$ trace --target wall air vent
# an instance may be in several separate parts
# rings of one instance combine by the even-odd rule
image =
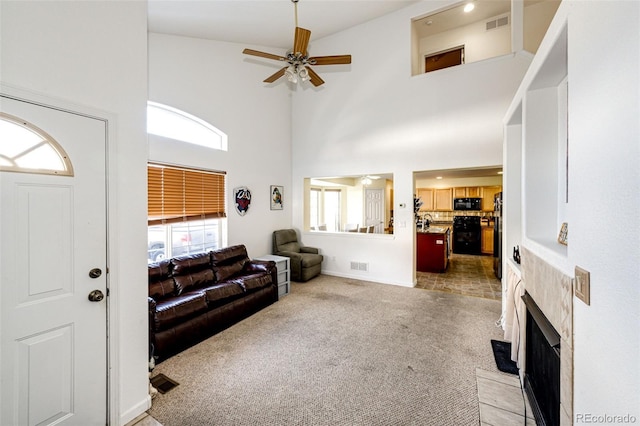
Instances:
[[[351,270],[354,270],[368,272],[368,263],[351,261],[353,262],[350,262],[350,266]]]
[[[486,22],[486,31],[496,29],[503,26],[508,25],[509,21],[509,16],[505,16],[489,21]]]

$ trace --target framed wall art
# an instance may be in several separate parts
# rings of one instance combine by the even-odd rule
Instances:
[[[283,210],[283,186],[275,185],[270,185],[270,206],[271,210]]]

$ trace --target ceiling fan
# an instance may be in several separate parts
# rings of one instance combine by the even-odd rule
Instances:
[[[311,34],[310,30],[298,27],[297,8],[297,4],[299,0],[291,0],[295,7],[295,22],[296,24],[293,47],[291,50],[287,51],[286,56],[281,56],[245,48],[242,53],[246,54],[281,61],[288,64],[264,80],[265,83],[271,83],[286,75],[289,81],[297,83],[299,79],[303,81],[309,81],[316,87],[325,83],[320,77],[309,65],[326,65],[351,64],[351,55],[318,56],[310,57],[307,50]]]

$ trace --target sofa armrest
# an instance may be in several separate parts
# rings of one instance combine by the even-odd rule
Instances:
[[[249,260],[251,261],[246,262],[244,267],[246,271],[261,272],[265,272],[269,273],[276,267],[276,263],[273,261]]]
[[[319,252],[318,248],[310,247],[300,247],[301,253],[308,253],[319,254]]]
[[[292,260],[300,260],[302,256],[301,253],[297,252],[285,251],[282,251],[274,253],[275,255],[288,257]]]
[[[278,274],[276,263],[272,261],[251,260],[245,263],[245,270],[251,272],[264,272],[270,275],[272,281],[272,285],[277,286]]]

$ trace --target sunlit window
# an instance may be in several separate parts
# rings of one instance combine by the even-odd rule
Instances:
[[[47,133],[33,125],[13,116],[0,112],[0,169],[9,171],[48,174],[53,174],[73,176],[73,169],[71,163],[66,153],[58,143]]]
[[[333,232],[338,232],[341,228],[341,193],[340,189],[310,188],[310,228],[313,230],[323,230]]]
[[[151,134],[219,150],[227,151],[227,135],[205,121],[199,118],[185,112],[169,106],[149,101],[147,109],[147,132]]]
[[[226,177],[225,172],[190,169],[160,164],[148,164],[148,262],[153,262],[177,256],[205,252],[222,247],[226,244],[226,199],[225,195]]]

